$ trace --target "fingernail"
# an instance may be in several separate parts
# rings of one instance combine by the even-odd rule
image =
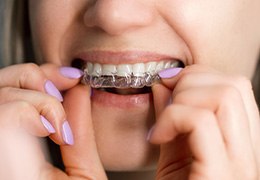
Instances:
[[[154,128],[154,126],[152,126],[147,135],[146,140],[149,141],[150,141]]]
[[[40,118],[42,123],[47,130],[48,132],[52,134],[56,132],[54,128],[51,124],[46,118],[41,115]]]
[[[180,73],[180,71],[184,68],[178,68],[174,67],[176,68],[171,68],[165,69],[161,71],[158,73],[161,78],[171,78],[175,76]]]
[[[72,131],[68,122],[69,121],[65,121],[62,126],[62,134],[64,142],[69,145],[73,145],[74,144],[74,140],[73,136]]]
[[[55,97],[61,102],[63,101],[63,98],[61,94],[57,88],[55,86],[50,80],[47,80],[45,83],[45,89],[48,94]]]
[[[83,74],[83,71],[79,69],[71,67],[61,67],[60,70],[61,75],[62,75],[67,78],[76,79],[80,78]]]

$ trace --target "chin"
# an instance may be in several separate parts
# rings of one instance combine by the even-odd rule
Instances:
[[[131,95],[129,96],[114,94],[107,92],[100,92],[96,89],[92,96],[92,114],[96,140],[100,157],[104,167],[108,171],[141,171],[154,170],[159,156],[159,147],[151,144],[146,140],[147,134],[152,125],[155,123],[154,110],[151,95],[150,93],[139,95]]]

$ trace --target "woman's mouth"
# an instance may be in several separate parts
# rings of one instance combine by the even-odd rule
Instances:
[[[105,52],[102,51],[101,53],[97,52],[86,53],[80,56],[80,58],[75,59],[72,63],[73,66],[77,66],[84,70],[84,75],[82,79],[82,83],[89,85],[96,90],[119,95],[134,95],[151,93],[151,86],[155,83],[157,83],[160,79],[158,75],[159,71],[169,68],[178,67],[183,67],[184,63],[177,59],[168,57],[168,56],[149,53],[137,53],[136,55],[132,55],[136,52],[117,53]]]
[[[144,87],[142,88],[129,88],[125,89],[111,88],[101,88],[97,89],[99,90],[115,94],[122,95],[131,95],[142,94],[151,93],[151,87]]]

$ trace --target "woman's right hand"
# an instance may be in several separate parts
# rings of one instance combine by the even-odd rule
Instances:
[[[1,156],[0,167],[0,179],[84,179],[106,179],[105,173],[98,156],[93,131],[90,107],[90,89],[86,86],[78,85],[80,77],[80,71],[72,68],[61,68],[52,64],[45,64],[40,67],[32,63],[9,66],[0,70],[0,152]],[[62,156],[66,170],[66,173],[59,170],[53,167],[45,160],[44,153],[36,137],[44,137],[49,136],[53,141],[61,146]],[[77,116],[79,107],[83,105],[86,105],[86,111],[82,112],[86,116]],[[63,102],[63,98],[59,91],[67,91]],[[79,93],[85,94],[86,98],[78,95]],[[71,133],[70,125],[73,128]],[[79,117],[85,117],[84,119]]]

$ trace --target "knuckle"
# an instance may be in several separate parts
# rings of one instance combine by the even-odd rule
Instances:
[[[14,102],[14,104],[15,108],[12,109],[14,109],[19,113],[17,114],[23,115],[30,114],[34,114],[32,113],[34,108],[33,105],[32,105],[29,103],[25,101],[18,101]]]
[[[44,114],[44,115],[57,118],[61,120],[65,119],[65,112],[62,105],[56,98],[52,97],[48,97],[46,98],[45,98],[44,102],[42,102],[38,105],[37,109],[39,110],[40,114]]]
[[[187,72],[183,73],[183,74],[179,80],[178,83],[177,87],[178,85],[180,87],[181,86],[185,86],[193,80],[194,80],[194,74],[192,73]]]
[[[194,115],[189,116],[192,118],[196,117],[196,118],[198,122],[199,123],[195,123],[195,125],[199,128],[203,128],[204,130],[204,128],[208,129],[210,127],[217,126],[216,118],[213,112],[208,110],[200,109],[202,110],[196,110],[198,111],[194,112]]]
[[[238,89],[232,86],[222,86],[220,89],[221,94],[219,101],[220,99],[221,104],[232,103],[232,104],[240,101],[241,99],[241,95]]]
[[[20,79],[19,83],[22,88],[27,86],[27,83],[33,83],[35,79],[36,80],[42,79],[43,75],[43,74],[40,69],[36,64],[32,63],[28,63],[23,65],[23,72],[20,78]]]
[[[20,127],[20,121],[25,118],[21,118],[23,117],[26,117],[26,119],[33,118],[35,117],[36,111],[33,107],[32,105],[25,101],[15,101],[13,102],[9,102],[1,105],[1,115],[0,117],[1,125],[16,127]]]
[[[38,73],[40,70],[38,66],[36,64],[32,63],[28,63],[23,65],[24,74],[26,75],[30,75],[36,73]]]
[[[173,103],[180,104],[185,104],[189,103],[189,99],[186,92],[184,91],[180,91],[182,92],[179,92],[175,94],[174,95],[173,99]]]
[[[26,63],[28,64],[24,64],[23,67],[25,71],[37,71],[39,69],[38,65],[37,65],[33,63]]]
[[[252,84],[251,80],[244,76],[237,76],[233,78],[233,82],[234,82],[236,83],[238,88],[241,89],[245,89],[243,88],[248,89],[252,89]]]

